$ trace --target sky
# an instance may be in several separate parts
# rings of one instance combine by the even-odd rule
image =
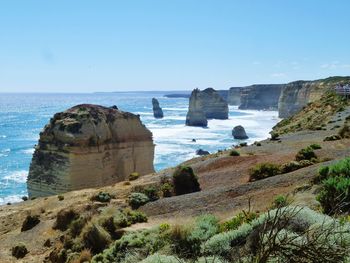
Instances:
[[[311,80],[336,75],[350,75],[350,21],[349,17],[350,1],[346,0],[155,0],[41,0],[1,0],[0,5],[0,92],[83,92],[158,90],[190,90],[196,87],[202,88],[211,87],[218,89],[261,83],[284,83],[301,79]]]

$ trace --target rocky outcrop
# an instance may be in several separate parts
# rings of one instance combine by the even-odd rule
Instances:
[[[163,118],[164,115],[163,114],[162,108],[159,106],[159,102],[156,98],[152,98],[153,114],[155,118]]]
[[[278,104],[281,91],[285,84],[263,84],[261,85],[254,85],[241,88],[241,103],[239,108],[244,110],[248,109],[257,110],[273,110],[278,108]]]
[[[200,149],[196,151],[196,155],[202,156],[211,154],[207,151],[202,149]]]
[[[141,122],[139,116],[112,108],[94,105],[82,104],[71,108],[63,112],[55,114],[40,134],[40,139],[33,155],[27,182],[28,192],[30,197],[53,195],[73,190],[107,185],[124,180],[133,172],[144,174],[153,172],[154,146],[151,133]]]
[[[248,139],[249,137],[247,135],[245,130],[243,126],[239,125],[239,126],[234,127],[232,131],[232,135],[234,138],[235,139],[239,139],[243,140],[244,139]]]
[[[192,91],[189,103],[189,108],[186,119],[186,125],[193,126],[207,126],[207,119],[228,119],[228,105],[226,101],[212,88],[208,88],[202,91],[198,89]]]
[[[206,127],[208,123],[207,118],[204,111],[201,98],[200,95],[200,89],[196,89],[192,91],[189,101],[189,109],[186,118],[186,125],[189,126],[193,126]]]
[[[241,88],[239,87],[231,87],[228,92],[227,101],[229,105],[240,105],[241,101],[241,97],[240,93]]]

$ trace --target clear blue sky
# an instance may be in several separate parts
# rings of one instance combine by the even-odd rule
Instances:
[[[350,0],[257,0],[253,1],[245,0],[123,0],[51,0],[3,0],[0,4],[0,92],[78,92],[144,90],[185,90],[197,87],[204,88],[210,86],[219,89],[256,83],[279,83],[302,79],[313,79],[336,75],[350,75]]]

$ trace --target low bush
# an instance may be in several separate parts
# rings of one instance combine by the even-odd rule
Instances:
[[[89,220],[90,219],[86,216],[79,216],[79,217],[73,220],[72,221],[69,225],[70,234],[74,237],[79,236],[82,230],[86,224]]]
[[[268,177],[274,176],[280,173],[280,166],[275,164],[269,163],[262,163],[257,165],[250,170],[250,181],[254,181],[264,179]]]
[[[243,142],[239,144],[240,147],[244,147],[248,146],[248,143],[247,142]]]
[[[176,170],[173,175],[173,181],[174,191],[176,195],[188,194],[189,193],[201,191],[197,176],[194,173],[193,169],[190,167],[185,167],[179,166]]]
[[[63,201],[64,200],[64,196],[62,195],[58,195],[57,197],[59,201]]]
[[[338,161],[338,162],[328,166],[324,166],[319,169],[318,175],[314,180],[317,184],[321,182],[329,177],[334,177],[338,176],[342,177],[346,177],[350,178],[350,158],[345,158],[345,159]]]
[[[253,220],[257,218],[257,214],[252,212],[248,212],[242,211],[235,216],[229,220],[225,222],[220,225],[220,232],[224,232],[234,230],[241,226],[244,223],[249,223]]]
[[[105,192],[102,192],[102,191],[97,194],[91,197],[92,202],[93,201],[104,202],[111,202],[109,201],[113,198],[112,197],[109,193]]]
[[[270,134],[271,136],[271,140],[278,140],[279,138],[279,133],[275,132],[271,132]]]
[[[138,179],[140,177],[139,173],[135,172],[134,172],[130,174],[129,177],[129,181],[132,181]]]
[[[229,155],[232,156],[240,156],[240,153],[236,150],[231,150]]]
[[[111,237],[109,233],[100,226],[96,224],[92,223],[88,223],[83,229],[81,235],[85,248],[92,249],[90,250],[94,253],[98,253],[102,251],[109,245],[111,241]]]
[[[27,215],[23,223],[22,222],[21,232],[29,230],[33,228],[40,223],[39,215]]]
[[[330,135],[332,136],[328,136],[324,138],[324,141],[334,141],[339,140],[342,138],[338,135]]]
[[[308,160],[317,159],[317,156],[314,151],[313,148],[309,147],[302,149],[296,154],[295,159],[297,161]]]
[[[273,202],[272,207],[273,209],[278,208],[284,207],[289,205],[290,203],[290,201],[287,196],[281,195],[277,195],[279,196],[276,196]]]
[[[74,219],[78,218],[78,215],[74,210],[70,209],[62,209],[57,213],[56,220],[54,224],[54,229],[58,229],[62,231],[63,231],[67,230],[69,225]]]
[[[313,165],[313,162],[312,162],[308,160],[303,160],[299,161],[292,161],[288,163],[283,164],[281,167],[281,173],[288,173],[305,167]]]
[[[173,193],[173,188],[172,184],[165,182],[167,183],[162,184],[160,188],[163,197],[171,197]]]
[[[344,124],[342,128],[339,130],[338,135],[342,138],[350,138],[350,126],[348,124]]]
[[[322,149],[321,145],[317,144],[311,144],[309,147],[314,150]]]
[[[137,209],[141,206],[144,205],[150,201],[150,200],[147,195],[137,192],[133,192],[135,193],[131,193],[129,196],[128,202],[132,209]]]
[[[350,178],[337,176],[335,177],[330,177],[322,182],[322,191],[318,194],[317,199],[320,203],[323,209],[324,213],[332,215],[335,214],[340,214],[345,212],[349,212],[350,208]]]
[[[146,187],[143,191],[143,193],[148,197],[151,202],[154,201],[155,201],[159,199],[159,195],[158,190],[155,186],[150,186]]]
[[[11,252],[12,256],[18,259],[22,258],[26,257],[25,256],[28,252],[28,251],[25,245],[23,244],[19,244],[11,248]]]

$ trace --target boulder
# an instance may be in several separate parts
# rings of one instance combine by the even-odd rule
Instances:
[[[112,184],[127,179],[132,172],[137,172],[141,174],[146,174],[154,172],[153,162],[154,154],[154,146],[151,132],[142,124],[139,116],[112,108],[87,104],[81,104],[54,115],[41,133],[31,161],[27,183],[29,197],[47,196],[85,188],[98,187]]]
[[[162,118],[164,117],[162,109],[159,105],[159,101],[155,98],[152,98],[153,114],[155,118]]]
[[[239,126],[234,127],[232,131],[232,135],[234,138],[235,139],[248,139],[249,137],[247,135],[243,126],[239,125]]]
[[[202,156],[204,155],[208,155],[211,154],[207,151],[200,149],[196,151],[196,154]]]

